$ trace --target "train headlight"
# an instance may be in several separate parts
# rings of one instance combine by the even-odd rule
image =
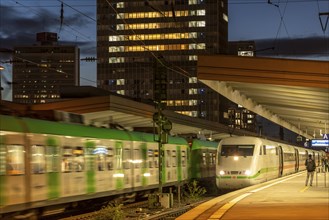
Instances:
[[[224,175],[225,173],[225,171],[221,170],[219,172],[220,175]]]
[[[235,162],[236,161],[240,159],[239,158],[238,156],[234,156],[233,158]]]
[[[246,170],[244,173],[246,174],[244,175],[250,176],[251,175],[251,171],[250,170]]]

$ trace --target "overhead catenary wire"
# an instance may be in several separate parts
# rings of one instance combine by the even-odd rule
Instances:
[[[280,17],[280,23],[277,31],[276,36],[273,43],[274,44],[274,48],[277,48],[278,47],[277,42],[282,25],[283,26],[289,39],[290,39],[290,36],[287,28],[284,21],[284,17],[286,12],[286,9],[288,4],[288,0],[285,3],[284,9],[282,14],[282,11],[281,13],[280,4],[280,0],[278,4],[274,4],[269,0],[268,0],[268,4],[271,4],[278,8],[277,9],[279,13]]]
[[[90,37],[82,33],[76,29],[69,25],[65,22],[63,22],[63,25],[68,28],[77,33],[83,38],[84,38],[88,40],[93,40]],[[29,9],[33,13],[36,15],[41,17],[42,15],[38,12],[34,10],[34,9],[30,7],[32,6],[25,5],[21,3],[20,2],[15,0],[10,0],[12,1],[16,4],[18,4],[24,7]],[[61,22],[60,19],[55,19],[55,18],[53,19],[57,22]],[[70,34],[76,37],[76,35],[74,35],[71,33],[72,32],[66,31]]]
[[[66,27],[72,30],[80,35],[83,39],[92,41],[92,39],[88,36],[83,34],[79,31],[74,28],[70,25],[69,25],[65,22],[64,21],[64,12],[63,5],[66,3],[62,3],[61,6],[60,15],[59,19],[56,19],[54,18],[55,21],[60,22],[60,30],[65,30],[65,28],[63,27]],[[25,5],[19,2],[20,1],[10,0],[13,2],[17,5],[19,5],[25,8],[26,8],[34,14],[38,16],[42,17],[42,14],[39,12],[33,9],[32,6]],[[27,62],[36,65],[41,65],[33,61],[26,59],[24,59],[16,55],[12,55],[12,56],[25,62]],[[98,83],[96,81],[85,78],[80,76],[80,79],[82,79],[89,82],[96,83]],[[70,73],[67,73],[63,71],[58,71],[54,68],[48,67],[46,68],[51,69],[57,72],[70,75]],[[77,38],[77,35],[73,35],[71,31],[66,30],[69,34],[71,34]],[[59,7],[58,5],[55,7]]]

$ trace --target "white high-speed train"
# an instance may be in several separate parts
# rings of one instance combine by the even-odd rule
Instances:
[[[219,144],[218,149],[218,155],[216,159],[216,184],[219,189],[237,189],[268,181],[277,178],[305,170],[305,166],[304,163],[310,153],[315,159],[317,167],[321,162],[321,158],[326,153],[322,151],[318,151],[276,142],[256,137],[242,136],[240,137],[231,137],[223,139]]]

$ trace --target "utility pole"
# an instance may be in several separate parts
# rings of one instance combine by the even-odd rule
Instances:
[[[158,148],[159,156],[158,154],[159,164],[159,174],[158,172],[159,178],[159,193],[162,194],[162,184],[163,186],[162,180],[163,172],[162,174],[163,168],[163,159],[164,155],[163,144],[168,143],[168,135],[172,127],[172,123],[164,116],[162,111],[166,105],[167,95],[167,69],[165,65],[165,61],[162,56],[156,58],[154,62],[154,73],[153,78],[154,82],[153,83],[154,87],[153,89],[155,106],[157,111],[153,116],[153,120],[157,126],[157,131],[158,135],[156,140],[158,143]]]

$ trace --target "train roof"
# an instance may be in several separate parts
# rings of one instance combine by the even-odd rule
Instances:
[[[49,121],[37,119],[27,118],[13,117],[15,116],[0,115],[0,130],[6,131],[21,132],[43,134],[63,135],[67,136],[80,137],[90,138],[111,139],[127,140],[134,141],[138,141],[155,142],[154,140],[158,136],[148,133],[127,131],[105,128],[92,127],[76,124],[70,124],[62,122]],[[171,144],[187,144],[187,141],[183,138],[179,137],[175,137],[169,136],[168,141]]]
[[[218,142],[208,141],[204,140],[194,139],[193,142],[192,146],[192,150],[194,150],[203,148],[207,147],[205,148],[210,148],[217,149],[218,146]]]

